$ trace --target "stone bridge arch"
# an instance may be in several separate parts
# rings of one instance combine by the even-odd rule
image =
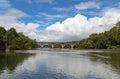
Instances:
[[[76,43],[74,42],[63,42],[65,43],[57,42],[53,43],[55,42],[39,42],[38,45],[42,48],[46,47],[53,48],[63,48],[61,49],[65,48],[69,48],[74,49],[76,45]]]

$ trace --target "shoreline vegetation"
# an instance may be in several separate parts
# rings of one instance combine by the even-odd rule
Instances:
[[[75,44],[74,48],[77,49],[120,49],[120,22],[118,22],[115,26],[108,31],[107,31],[100,33],[96,33],[92,34],[87,38],[77,41],[69,42],[65,42],[64,45],[65,43],[65,48],[69,48],[68,44],[69,45],[71,43]],[[33,49],[38,47],[38,45],[36,41],[37,40],[33,40],[31,39],[27,36],[23,35],[23,33],[17,33],[15,29],[13,28],[9,28],[11,29],[7,30],[3,27],[0,26],[0,50],[6,50],[4,51],[9,52],[11,50],[18,50]],[[57,46],[57,48],[60,48],[60,46]]]
[[[13,28],[8,29],[10,30],[6,30],[4,27],[0,26],[0,50],[2,50],[8,52],[11,50],[17,50],[28,49],[32,49],[37,47],[37,43],[36,40],[33,40],[26,36],[21,33],[17,33],[15,29]]]
[[[108,31],[107,31],[100,33],[96,33],[92,34],[87,38],[83,39],[79,41],[77,41],[73,42],[77,44],[76,45],[75,48],[80,49],[120,49],[120,22],[118,22],[115,26]]]

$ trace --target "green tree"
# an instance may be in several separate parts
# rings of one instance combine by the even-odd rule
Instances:
[[[102,33],[96,34],[98,33],[92,34],[87,38],[79,41],[78,46],[77,44],[77,48],[94,48],[99,49],[114,48],[120,48],[120,22],[118,22],[114,27],[109,30],[111,31],[106,31]]]
[[[5,28],[4,28],[0,26],[0,49],[5,49],[5,36],[6,32]]]
[[[21,49],[29,49],[36,48],[37,47],[37,43],[36,40],[33,40],[26,36],[21,33],[17,33],[15,29],[14,28],[10,28],[10,29],[6,31],[4,27],[0,27],[0,49],[5,50],[7,51],[5,52],[9,52],[10,50]]]
[[[11,49],[15,49],[16,45],[16,40],[15,39],[17,35],[17,33],[15,29],[14,28],[10,28],[6,33],[5,37],[6,35],[6,51],[9,51]]]
[[[30,37],[25,36],[21,33],[18,33],[18,37],[16,37],[16,43],[17,41],[16,48],[17,49],[30,49],[38,47],[37,46],[37,42],[34,40],[28,38]]]

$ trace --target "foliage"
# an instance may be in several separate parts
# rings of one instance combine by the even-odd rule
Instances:
[[[20,64],[29,57],[32,56],[33,56],[35,55],[30,53],[26,53],[22,54],[24,53],[18,53],[10,51],[12,52],[8,53],[5,54],[5,52],[1,52],[0,55],[0,64],[1,62],[0,67],[0,72],[1,72],[6,69],[8,69],[6,70],[10,73],[13,73],[17,66]]]
[[[73,43],[74,45],[75,43],[75,48],[80,49],[120,49],[120,22],[118,22],[113,28],[108,31],[103,32],[98,34],[97,33],[91,34],[88,38],[80,40],[81,41],[68,42],[64,43],[66,48],[70,48],[69,44]]]
[[[2,27],[0,27],[0,49],[5,49],[5,38],[6,30]]]
[[[37,46],[37,44],[35,40],[33,40],[26,36],[21,33],[17,33],[15,29],[13,28],[8,29],[10,30],[5,30],[5,28],[1,27],[0,28],[0,49],[4,50],[8,48],[12,50],[17,49],[30,49],[38,47]]]
[[[120,22],[119,22],[111,29],[109,30],[111,31],[106,31],[102,33],[96,34],[91,34],[88,38],[78,41],[76,42],[78,42],[76,47],[79,48],[85,48],[92,49],[90,48],[99,49],[105,49],[109,48],[110,49],[115,49],[120,48]]]

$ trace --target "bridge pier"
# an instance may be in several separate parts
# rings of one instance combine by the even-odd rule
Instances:
[[[71,42],[70,42],[66,43],[68,42],[62,43],[57,42],[59,43],[54,42],[56,43],[52,42],[44,42],[42,43],[43,42],[37,44],[42,48],[47,47],[45,46],[52,48],[54,48],[60,46],[60,48],[64,49],[65,47],[65,46],[69,48],[74,49],[76,44],[77,43]]]
[[[61,44],[61,45],[62,50],[65,46],[65,44]]]
[[[43,48],[45,46],[42,44],[40,44],[40,47]]]
[[[74,44],[70,44],[70,48],[73,49],[74,49],[75,44],[74,46]]]
[[[56,46],[54,44],[50,44],[51,48],[54,48]]]

